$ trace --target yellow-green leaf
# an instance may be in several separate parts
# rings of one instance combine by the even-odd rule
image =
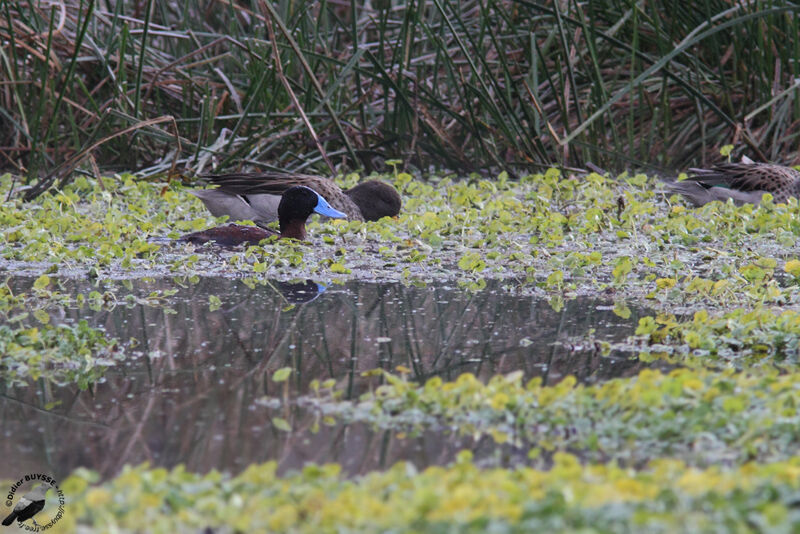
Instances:
[[[275,382],[282,382],[286,381],[292,372],[293,369],[290,367],[285,367],[278,370],[273,374],[272,379]]]

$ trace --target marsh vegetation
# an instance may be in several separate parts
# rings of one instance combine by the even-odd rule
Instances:
[[[450,2],[263,2],[86,2],[40,3],[5,0],[0,30],[5,39],[0,98],[0,165],[36,183],[28,198],[55,182],[69,180],[75,168],[134,171],[141,174],[186,173],[251,166],[329,174],[350,169],[385,170],[386,159],[399,159],[418,169],[441,168],[492,176],[503,170],[515,175],[556,165],[580,167],[588,160],[612,170],[631,168],[663,171],[717,159],[719,147],[730,144],[757,160],[797,163],[798,92],[800,39],[796,6],[790,3],[736,3],[714,0],[687,7],[675,2]]]

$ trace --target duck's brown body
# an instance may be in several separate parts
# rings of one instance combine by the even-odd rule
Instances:
[[[256,226],[247,226],[232,224],[216,227],[184,235],[179,240],[198,245],[213,242],[222,247],[231,248],[242,244],[253,245],[257,245],[263,240],[275,236],[281,236],[276,232]]]

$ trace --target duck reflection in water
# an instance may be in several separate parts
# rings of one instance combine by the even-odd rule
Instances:
[[[326,290],[326,286],[315,282],[312,280],[306,280],[304,281],[275,281],[273,284],[290,304],[300,304],[313,301],[318,297]]]

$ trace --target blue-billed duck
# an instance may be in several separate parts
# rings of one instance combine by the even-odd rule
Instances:
[[[344,213],[349,220],[374,221],[386,216],[394,216],[399,213],[401,206],[401,199],[396,189],[389,184],[374,180],[365,181],[348,190],[342,190],[330,179],[323,177],[299,174],[285,174],[273,172],[216,175],[203,178],[218,188],[190,191],[202,200],[210,212],[215,216],[227,215],[233,220],[252,220],[258,224],[272,222],[278,218],[278,205],[281,193],[294,186],[306,186],[316,191],[326,199],[332,207]]]
[[[790,196],[800,199],[800,172],[794,169],[778,165],[761,163],[725,163],[706,169],[691,169],[687,180],[667,184],[667,189],[672,193],[681,194],[697,207],[715,200],[725,201],[730,198],[736,205],[751,204],[759,204],[764,193],[771,193],[775,203],[785,203]]]
[[[247,226],[230,224],[184,235],[178,240],[198,244],[212,242],[225,247],[232,247],[245,243],[251,245],[256,245],[262,240],[276,235],[282,238],[291,238],[301,240],[306,238],[305,224],[308,217],[314,212],[333,218],[345,218],[346,214],[335,209],[320,195],[309,187],[303,186],[295,186],[286,190],[282,195],[277,209],[280,233],[273,230],[256,226]]]

